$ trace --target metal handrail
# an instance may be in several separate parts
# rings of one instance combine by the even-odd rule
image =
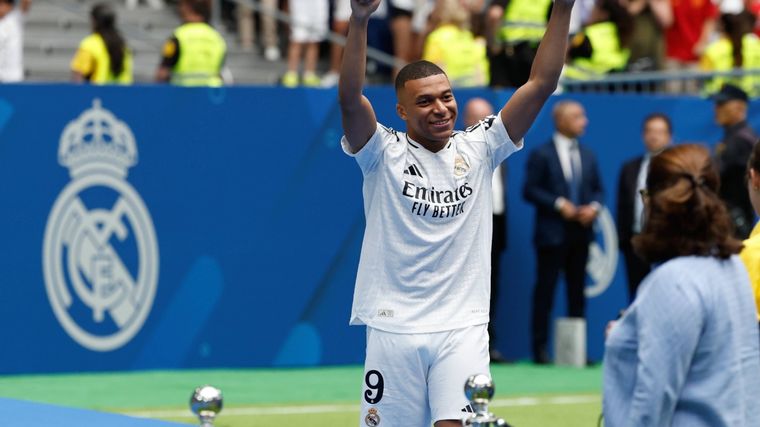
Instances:
[[[586,80],[562,78],[560,84],[563,90],[568,92],[577,91],[589,91],[595,89],[601,92],[650,92],[667,93],[661,86],[673,82],[679,82],[683,85],[693,82],[698,85],[715,78],[725,77],[734,78],[739,78],[747,76],[760,76],[760,68],[755,69],[736,69],[728,71],[711,71],[713,72],[687,70],[675,71],[620,72],[611,73],[600,77]],[[656,90],[641,90],[647,86]]]

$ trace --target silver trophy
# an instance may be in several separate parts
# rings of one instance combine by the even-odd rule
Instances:
[[[469,401],[474,413],[467,415],[462,421],[462,426],[475,427],[484,427],[509,426],[505,421],[496,417],[488,411],[488,405],[493,397],[495,389],[491,378],[483,374],[476,374],[468,378],[464,386],[464,392]]]
[[[223,403],[222,394],[220,390],[210,385],[206,385],[201,387],[196,388],[191,397],[190,402],[190,407],[193,413],[196,414],[201,422],[200,427],[213,427],[213,422],[215,418],[222,409]]]

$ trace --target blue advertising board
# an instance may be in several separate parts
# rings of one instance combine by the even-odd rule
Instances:
[[[6,326],[0,333],[5,348],[0,353],[0,373],[222,367],[305,366],[364,362],[364,328],[347,326],[364,224],[360,168],[340,150],[341,122],[336,90],[244,87],[194,89],[159,86],[103,87],[65,85],[0,85],[0,322]],[[583,140],[599,157],[610,221],[614,216],[616,178],[622,162],[641,153],[640,128],[642,117],[656,110],[669,114],[674,119],[676,140],[714,144],[722,132],[713,122],[711,103],[697,98],[579,95],[591,121]],[[552,97],[526,138],[526,149],[508,159],[509,243],[502,260],[504,274],[497,321],[499,347],[510,358],[529,358],[530,302],[535,276],[535,258],[532,244],[533,210],[520,196],[528,150],[551,137],[551,104],[565,96]],[[603,327],[626,303],[624,276],[609,223],[599,222],[598,256],[590,266],[588,316],[589,357],[599,360],[603,353]],[[392,88],[378,87],[366,90],[382,124],[401,129]],[[500,106],[511,93],[464,89],[457,93],[460,106],[473,96],[483,96]],[[555,315],[565,313],[562,292],[557,292]],[[751,121],[760,129],[760,116],[754,114]]]

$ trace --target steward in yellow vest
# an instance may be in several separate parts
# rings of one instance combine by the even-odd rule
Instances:
[[[210,12],[210,0],[180,0],[179,6],[181,15],[185,23],[176,29],[172,37],[164,45],[161,64],[157,73],[156,80],[164,82],[169,81],[173,84],[184,86],[210,86],[215,87],[222,86],[223,82],[220,74],[224,63],[226,52],[226,43],[219,33],[207,23]]]
[[[446,72],[452,87],[467,87],[486,86],[488,82],[488,61],[486,55],[486,47],[484,41],[476,39],[470,31],[448,23],[439,27],[432,31],[426,39],[422,58],[438,65]]]
[[[551,0],[512,0],[508,4],[504,13],[502,26],[499,33],[500,39],[504,44],[513,45],[524,42],[536,47],[543,37],[548,17]]]
[[[490,64],[491,87],[518,87],[526,82],[530,74],[530,69],[539,44],[544,34],[551,6],[551,0],[494,0],[487,12],[486,35],[488,43],[488,57]]]
[[[569,56],[571,60],[564,72],[564,78],[586,80],[601,78],[609,72],[622,71],[627,67],[629,55],[628,49],[622,47],[616,25],[612,22],[607,21],[589,25],[584,30],[574,37],[571,43]]]
[[[752,97],[760,96],[760,40],[756,35],[751,32],[751,21],[749,16],[730,14],[725,14],[720,17],[723,25],[723,33],[719,39],[708,45],[700,60],[700,68],[705,71],[729,71],[737,69],[750,70],[757,70],[759,74],[749,74],[740,77],[722,76],[717,76],[705,82],[704,91],[707,95],[715,93],[726,83],[730,83],[740,87]]]
[[[72,71],[72,80],[76,82],[86,81],[95,84],[131,84],[133,80],[133,63],[131,51],[127,47],[125,41],[116,28],[116,15],[112,7],[104,3],[98,3],[91,11],[91,17],[93,33],[82,40],[74,57],[71,62],[70,67]]]

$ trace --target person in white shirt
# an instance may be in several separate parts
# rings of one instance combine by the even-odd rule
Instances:
[[[462,132],[453,130],[458,108],[448,78],[438,66],[426,61],[413,62],[400,70],[396,79],[397,113],[406,123],[407,133],[396,131],[378,124],[371,102],[362,93],[366,70],[367,27],[370,16],[382,0],[351,0],[352,12],[339,83],[339,95],[344,131],[341,143],[345,152],[356,158],[364,177],[363,190],[366,226],[357,276],[350,324],[367,326],[367,349],[360,425],[423,426],[434,423],[436,427],[461,426],[461,419],[469,409],[462,389],[469,375],[488,372],[488,337],[492,204],[491,181],[495,166],[523,146],[523,137],[556,87],[565,56],[569,21],[573,0],[557,0],[528,82],[517,90],[499,113]]]
[[[0,0],[0,83],[20,82],[24,79],[23,56],[23,14],[28,8],[30,4],[30,0],[22,0],[18,6],[16,0]]]

